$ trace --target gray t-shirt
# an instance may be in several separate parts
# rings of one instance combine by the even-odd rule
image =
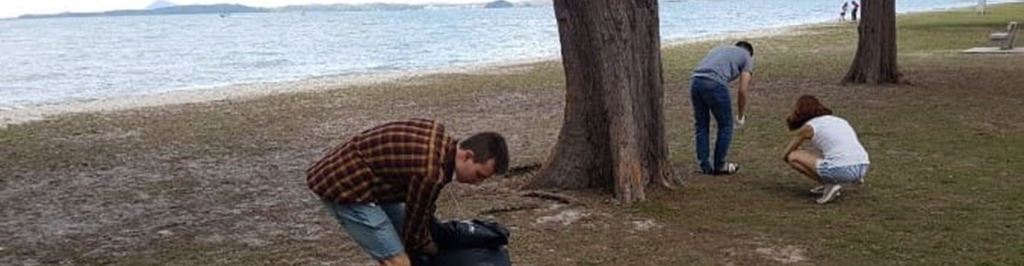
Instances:
[[[712,49],[708,54],[697,66],[694,70],[692,77],[703,77],[708,78],[727,86],[729,82],[736,79],[743,72],[749,72],[753,73],[754,65],[753,59],[748,51],[742,47],[731,45],[723,45]]]

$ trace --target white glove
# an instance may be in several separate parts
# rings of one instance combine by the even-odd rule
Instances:
[[[745,122],[745,116],[740,116],[736,117],[736,127],[739,128],[743,127],[743,126]]]

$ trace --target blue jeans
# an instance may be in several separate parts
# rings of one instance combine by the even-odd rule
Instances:
[[[720,169],[726,164],[726,158],[732,137],[733,127],[733,119],[730,94],[727,86],[707,78],[699,77],[693,77],[691,85],[691,102],[693,106],[695,133],[695,145],[697,158],[701,171],[708,174],[714,173],[714,169]],[[718,128],[713,165],[709,161],[709,147],[710,117],[713,113]]]
[[[379,261],[388,259],[404,252],[404,248],[400,236],[405,210],[403,203],[378,204],[374,203],[356,203],[342,204],[326,201],[322,201],[327,209],[356,243],[374,259]]]

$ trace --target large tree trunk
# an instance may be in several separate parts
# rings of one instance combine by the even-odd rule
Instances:
[[[547,161],[527,187],[540,188],[576,189],[594,187],[613,188],[618,199],[626,203],[643,200],[645,186],[652,181],[667,185],[668,168],[667,159],[668,152],[664,134],[663,90],[661,73],[659,24],[657,0],[622,1],[618,0],[554,0],[554,7],[558,23],[567,90],[564,123],[555,146]]]
[[[850,83],[869,83],[873,84],[890,83],[900,83],[902,78],[897,66],[897,56],[895,10],[895,0],[863,0],[862,5],[862,17],[858,28],[859,40],[856,55],[849,71],[842,81],[843,84]]]

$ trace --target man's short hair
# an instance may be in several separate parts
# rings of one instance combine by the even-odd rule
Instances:
[[[749,42],[745,41],[740,41],[735,44],[735,45],[742,48],[746,49],[752,57],[754,55],[754,51],[753,47]]]
[[[504,174],[507,170],[509,166],[509,155],[507,145],[503,136],[494,132],[483,132],[471,136],[459,143],[459,148],[471,150],[474,155],[473,160],[477,163],[484,163],[488,160],[493,158],[495,161],[495,174]]]

